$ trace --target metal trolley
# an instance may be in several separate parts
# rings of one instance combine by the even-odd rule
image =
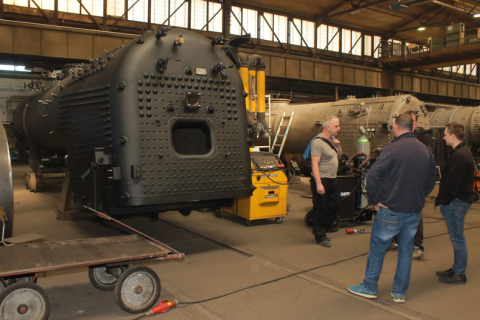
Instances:
[[[139,313],[151,309],[159,298],[161,289],[160,280],[153,270],[144,266],[128,266],[145,262],[183,258],[184,254],[179,252],[156,240],[112,218],[97,212],[96,213],[106,219],[113,220],[140,234],[123,236],[25,244],[12,246],[0,247],[0,320],[36,319],[41,320],[47,320],[50,312],[50,304],[47,294],[36,282],[38,273],[48,271],[89,266],[88,274],[90,281],[95,288],[105,291],[113,290],[115,299],[120,308],[131,313]]]

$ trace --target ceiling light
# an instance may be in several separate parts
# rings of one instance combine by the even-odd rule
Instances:
[[[480,13],[476,13],[478,14],[474,14],[474,18],[479,18],[480,17]]]
[[[426,27],[425,26],[421,26],[417,28],[417,31],[422,31],[426,30]]]

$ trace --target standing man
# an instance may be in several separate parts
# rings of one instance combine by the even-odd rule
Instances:
[[[417,127],[417,118],[418,120],[417,112],[413,110],[410,110],[404,113],[409,114],[413,119],[414,122],[413,127],[413,132],[417,139],[425,145],[432,153],[435,157],[435,151],[436,147],[435,142],[431,134],[426,130],[422,127]],[[412,258],[416,259],[420,259],[424,253],[423,240],[424,236],[423,229],[423,218],[421,218],[417,231],[414,238],[414,247],[413,251]]]
[[[332,226],[336,218],[340,205],[341,198],[340,191],[337,180],[338,161],[341,157],[342,151],[339,140],[335,139],[335,135],[339,134],[340,128],[339,118],[328,116],[323,123],[323,130],[313,141],[311,147],[311,155],[312,173],[310,181],[312,193],[313,211],[313,232],[316,242],[324,247],[331,247],[330,239],[327,237],[326,233]]]
[[[431,192],[435,184],[435,160],[432,153],[413,135],[413,118],[405,113],[397,117],[394,125],[395,139],[383,149],[371,169],[367,179],[367,193],[370,203],[375,205],[376,213],[371,234],[370,247],[364,281],[358,286],[352,286],[348,288],[350,292],[363,297],[372,299],[377,298],[378,285],[377,283],[382,269],[385,252],[396,234],[399,242],[399,251],[396,271],[391,292],[395,302],[405,302],[405,294],[409,285],[411,269],[414,237],[420,219],[426,196]]]
[[[453,148],[443,171],[440,183],[439,192],[436,198],[435,206],[440,205],[440,210],[446,223],[451,241],[454,247],[454,262],[453,267],[445,271],[438,271],[436,275],[439,277],[439,281],[443,283],[454,284],[466,284],[466,278],[465,271],[467,266],[468,254],[464,233],[464,218],[471,205],[474,194],[473,190],[474,178],[474,160],[471,152],[464,141],[465,137],[465,129],[463,125],[455,122],[447,125],[444,134],[444,139],[447,145]]]

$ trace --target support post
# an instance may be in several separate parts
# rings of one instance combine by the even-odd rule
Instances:
[[[223,36],[225,39],[229,39],[231,35],[230,32],[230,15],[232,4],[232,0],[224,0],[223,4],[222,5],[223,8],[222,13],[222,26]]]

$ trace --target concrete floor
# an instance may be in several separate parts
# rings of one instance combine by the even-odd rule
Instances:
[[[387,252],[379,285],[378,300],[368,300],[349,293],[346,286],[356,285],[363,280],[366,263],[372,222],[342,223],[340,231],[330,234],[333,248],[325,248],[316,244],[309,228],[304,224],[304,215],[311,207],[311,200],[300,197],[308,187],[308,180],[303,178],[290,185],[288,198],[291,208],[282,224],[275,224],[273,220],[254,221],[250,227],[246,227],[243,219],[227,214],[220,220],[211,212],[194,212],[186,218],[177,212],[159,213],[159,220],[154,222],[143,216],[121,218],[123,222],[149,235],[186,254],[185,259],[147,264],[160,276],[162,288],[161,299],[176,299],[181,302],[206,301],[191,305],[184,304],[163,314],[151,317],[161,319],[394,319],[478,319],[477,305],[480,300],[480,242],[480,203],[474,204],[468,213],[465,231],[469,252],[468,283],[464,285],[447,285],[438,282],[434,272],[450,268],[453,262],[453,249],[438,208],[434,212],[433,201],[429,196],[424,210],[425,254],[423,259],[413,261],[411,281],[405,304],[393,304],[390,292],[396,265],[396,251]],[[15,213],[14,236],[29,233],[36,233],[46,235],[49,241],[123,235],[126,231],[111,222],[92,222],[88,216],[77,214],[74,221],[56,221],[56,208],[60,192],[45,192],[29,193],[24,186],[24,172],[29,169],[26,164],[14,163]],[[122,311],[115,303],[113,292],[99,291],[90,284],[86,267],[41,274],[37,283],[46,290],[52,305],[50,319],[133,319],[137,316]],[[345,235],[346,226],[366,230],[366,234]]]

